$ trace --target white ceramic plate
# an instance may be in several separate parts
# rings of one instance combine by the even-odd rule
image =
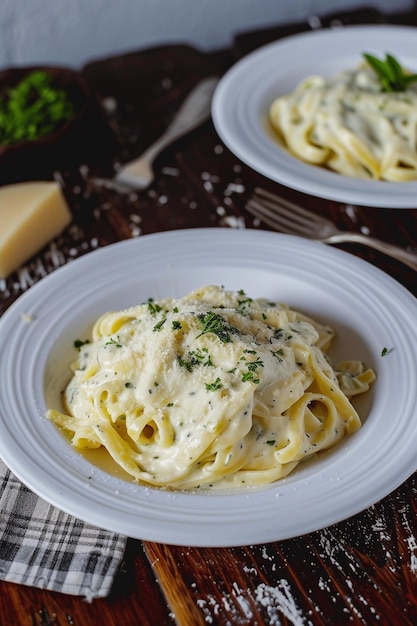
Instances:
[[[415,424],[417,400],[415,347],[417,343],[417,301],[408,291],[375,267],[343,251],[285,235],[255,230],[197,229],[150,235],[106,247],[74,261],[39,282],[7,310],[0,321],[0,455],[13,472],[36,493],[56,506],[88,522],[137,538],[180,545],[225,546],[261,543],[296,536],[325,527],[361,511],[399,486],[416,469],[417,432]],[[85,338],[88,329],[100,313],[144,302],[150,297],[181,296],[204,284],[220,284],[231,289],[244,289],[249,295],[281,300],[335,326],[337,335],[332,358],[361,358],[378,373],[377,381],[358,407],[365,424],[356,434],[316,462],[302,466],[287,478],[265,488],[217,493],[172,493],[136,485],[104,472],[79,455],[44,416],[47,408],[46,394],[54,404],[68,376],[74,338]],[[385,357],[380,356],[384,346],[390,350]]]
[[[417,29],[412,27],[374,25],[345,27],[332,30],[314,31],[289,37],[265,46],[246,56],[227,72],[217,86],[212,103],[212,117],[217,132],[228,148],[245,163],[268,178],[291,188],[313,195],[343,202],[375,207],[410,208],[417,206],[417,182],[395,183],[354,179],[301,162],[280,148],[277,140],[268,128],[268,109],[277,96],[291,92],[302,79],[312,74],[318,74],[330,79],[339,72],[358,66],[364,51],[382,57],[387,52],[394,54],[404,66],[417,71],[416,45]]]

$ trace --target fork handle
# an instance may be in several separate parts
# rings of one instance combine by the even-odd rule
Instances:
[[[372,237],[365,236],[359,233],[351,232],[338,235],[334,235],[326,239],[326,243],[331,243],[354,242],[362,244],[375,249],[387,255],[400,261],[416,271],[417,271],[417,253],[409,252],[399,247]]]
[[[201,81],[190,93],[176,114],[172,122],[165,132],[150,146],[146,149],[141,158],[146,157],[150,162],[165,148],[172,142],[180,138],[187,133],[196,128],[209,118],[211,110],[211,102],[213,94],[218,82],[218,77],[209,77]]]

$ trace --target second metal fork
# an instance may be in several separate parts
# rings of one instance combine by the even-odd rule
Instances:
[[[286,233],[304,237],[325,243],[332,244],[347,242],[359,243],[375,249],[402,262],[414,270],[417,270],[417,253],[409,252],[399,247],[372,237],[355,232],[339,230],[331,221],[307,210],[281,197],[260,188],[256,188],[252,197],[248,200],[246,207],[249,212],[274,229]]]

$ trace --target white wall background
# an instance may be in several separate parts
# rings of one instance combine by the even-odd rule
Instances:
[[[28,65],[34,63],[50,63],[79,67],[88,61],[163,43],[183,42],[191,44],[203,50],[215,49],[229,45],[235,33],[260,27],[265,27],[358,7],[373,7],[389,13],[410,10],[414,4],[413,0],[195,0],[0,0],[0,68],[16,65]]]

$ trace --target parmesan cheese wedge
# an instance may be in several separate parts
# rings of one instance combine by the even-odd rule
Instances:
[[[59,185],[54,182],[36,181],[12,184],[0,188],[0,278],[4,278],[30,258],[52,239],[60,233],[71,221],[72,215]]]

